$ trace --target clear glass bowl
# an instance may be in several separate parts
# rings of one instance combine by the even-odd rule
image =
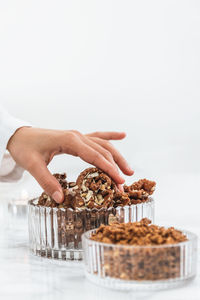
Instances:
[[[99,285],[113,289],[126,290],[153,290],[169,288],[184,284],[196,275],[197,259],[197,236],[191,232],[183,231],[183,233],[187,235],[188,241],[182,243],[153,246],[135,246],[107,244],[94,241],[90,239],[91,235],[96,230],[92,230],[83,234],[82,238],[84,254],[84,261],[86,277],[91,281]]]
[[[38,198],[29,201],[28,210],[29,236],[29,245],[32,252],[37,255],[40,256],[65,260],[81,260],[83,255],[81,235],[86,231],[97,228],[102,224],[110,224],[115,221],[122,222],[133,222],[141,220],[143,218],[147,218],[154,222],[154,201],[152,197],[146,202],[134,205],[114,208],[103,208],[99,210],[95,209],[88,209],[82,210],[80,209],[74,210],[70,208],[66,209],[62,208],[54,208],[37,206]]]

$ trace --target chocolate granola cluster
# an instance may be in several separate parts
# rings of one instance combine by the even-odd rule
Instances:
[[[61,174],[55,173],[54,176],[59,182],[63,190],[64,195],[64,199],[63,203],[59,204],[54,201],[47,193],[43,192],[39,198],[38,203],[39,206],[53,207],[64,208],[73,208],[73,200],[75,195],[75,191],[77,187],[75,182],[67,182],[66,177],[66,173]]]
[[[108,207],[112,206],[112,200],[114,195],[116,191],[116,186],[112,179],[109,176],[99,169],[95,168],[89,168],[85,170],[78,176],[76,183],[79,188],[76,196],[78,205],[77,206],[79,207],[96,208],[98,209],[104,207]]]
[[[140,179],[140,180],[136,182],[129,186],[124,185],[124,191],[128,194],[131,204],[135,204],[147,201],[148,197],[153,194],[156,184],[154,181],[150,181],[146,179]]]
[[[63,189],[64,197],[64,201],[60,204],[56,203],[53,199],[44,192],[42,194],[39,199],[38,204],[39,205],[50,207],[68,208],[77,209],[75,208],[83,209],[87,208],[91,209],[95,208],[97,209],[122,206],[141,203],[147,201],[150,195],[154,192],[156,183],[152,181],[146,179],[142,179],[134,183],[130,186],[124,186],[124,192],[118,191],[116,185],[112,179],[106,174],[101,170],[97,168],[89,168],[80,173],[80,174],[75,182],[67,182],[66,178],[66,174],[54,174],[54,175],[61,185]]]
[[[181,232],[173,228],[167,228],[151,225],[149,220],[144,219],[139,222],[123,224],[101,225],[91,237],[92,240],[109,244],[102,247],[102,261],[104,262],[101,267],[101,274],[106,277],[110,277],[125,280],[162,280],[180,277],[181,271],[181,250],[178,243],[186,241],[187,237]],[[120,245],[116,247],[115,245]]]

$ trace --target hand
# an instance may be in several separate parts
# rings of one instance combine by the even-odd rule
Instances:
[[[7,148],[16,163],[31,173],[41,186],[56,202],[61,203],[64,198],[61,186],[52,174],[48,170],[47,166],[55,155],[66,153],[74,156],[78,156],[85,161],[100,168],[112,177],[115,182],[120,186],[124,181],[124,180],[119,173],[118,166],[125,175],[132,175],[133,171],[122,156],[113,146],[108,140],[120,140],[125,137],[125,133],[115,132],[98,132],[84,135],[77,131],[71,130],[67,131],[63,130],[57,130],[41,129],[29,127],[22,127],[16,131],[14,135],[10,139],[8,143]]]

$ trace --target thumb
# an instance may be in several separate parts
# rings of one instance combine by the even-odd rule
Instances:
[[[53,198],[57,203],[62,203],[64,199],[64,197],[61,185],[59,183],[53,175],[51,174],[46,165],[43,161],[40,160],[36,162],[38,163],[33,164],[33,166],[28,170],[31,174],[37,181],[47,194]]]

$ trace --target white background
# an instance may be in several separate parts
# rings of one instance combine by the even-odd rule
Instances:
[[[99,130],[116,130],[128,132],[126,140],[115,143],[130,163],[135,171],[135,178],[144,177],[157,180],[157,221],[172,224],[191,229],[199,226],[200,138],[200,2],[194,0],[142,1],[116,0],[97,0],[50,1],[0,0],[0,101],[15,116],[26,120],[38,127],[68,129],[76,129],[82,132],[89,132]],[[54,171],[65,171],[72,177],[86,166],[78,159],[63,156],[55,159],[50,167]]]
[[[10,112],[19,117],[27,120],[40,127],[74,129],[86,132],[97,130],[118,130],[127,132],[127,140],[123,143],[119,143],[119,147],[134,168],[149,170],[173,171],[196,172],[200,169],[199,155],[200,149],[200,10],[200,1],[128,1],[110,0],[96,1],[92,0],[76,1],[20,1],[0,0],[0,99]]]

